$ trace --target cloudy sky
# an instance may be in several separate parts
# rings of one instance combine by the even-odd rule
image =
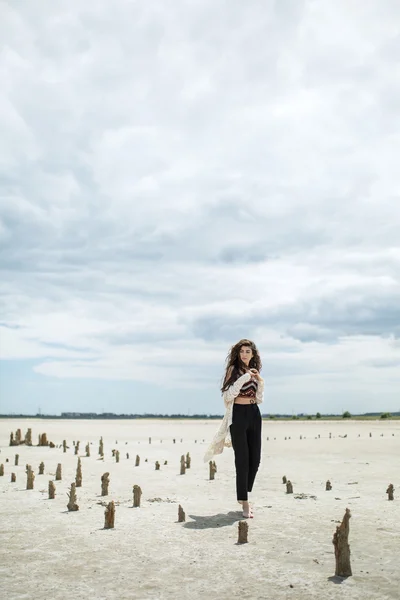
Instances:
[[[400,409],[400,5],[399,0],[151,0],[70,0],[56,3],[51,0],[1,0],[0,5],[0,242],[1,246],[0,367],[0,413],[56,413],[76,411],[223,413],[219,388],[229,347],[244,336],[254,340],[261,353],[266,388],[263,412],[362,412]]]

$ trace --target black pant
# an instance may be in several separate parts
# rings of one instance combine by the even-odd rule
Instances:
[[[261,432],[262,420],[260,411],[257,404],[234,404],[233,409],[232,423],[230,430],[235,457],[237,500],[248,501],[248,492],[252,491],[255,478],[260,463],[261,449]]]

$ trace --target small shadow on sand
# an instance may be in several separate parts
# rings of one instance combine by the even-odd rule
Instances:
[[[221,513],[216,515],[204,516],[188,515],[193,520],[184,524],[183,527],[191,529],[202,529],[222,527],[231,525],[238,521],[243,520],[242,511],[232,511],[225,514]]]
[[[342,584],[347,579],[346,577],[342,577],[338,576],[335,575],[335,576],[328,577],[328,581],[329,581],[336,584]]]

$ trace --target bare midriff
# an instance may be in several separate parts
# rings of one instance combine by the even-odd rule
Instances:
[[[256,399],[255,397],[241,396],[237,396],[234,401],[234,403],[239,404],[252,404],[256,403]]]

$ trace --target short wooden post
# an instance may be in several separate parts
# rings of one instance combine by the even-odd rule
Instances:
[[[183,455],[181,455],[180,466],[180,475],[181,475],[185,474],[186,470],[185,456]]]
[[[178,522],[184,522],[186,521],[185,512],[184,512],[182,507],[179,503],[178,512]]]
[[[245,521],[239,521],[238,526],[238,544],[241,544],[248,543],[248,523]]]
[[[140,464],[140,456],[138,455],[136,455],[135,463],[135,467],[138,467]]]
[[[104,529],[107,529],[114,528],[115,518],[115,505],[114,501],[111,501],[106,508],[105,513],[105,520]]]
[[[105,472],[101,477],[101,494],[102,496],[106,496],[108,495],[109,479],[109,472]]]
[[[187,469],[190,468],[191,464],[191,459],[189,451],[186,456],[186,467]]]
[[[56,471],[55,480],[62,480],[62,467],[61,463],[58,463]]]
[[[4,464],[0,464],[0,476],[4,476]]]
[[[69,494],[67,491],[67,495],[69,499],[69,501],[67,505],[68,511],[78,511],[79,507],[76,502],[77,501],[76,492],[76,482],[72,483],[71,484],[70,490]]]
[[[76,483],[76,487],[81,487],[82,485],[82,476],[81,459],[79,456],[78,459],[77,468],[75,482]]]
[[[140,487],[141,486],[135,485],[133,487],[133,506],[136,507],[140,507],[142,491]]]
[[[119,463],[120,457],[120,452],[121,451],[117,450],[116,449],[115,454],[116,463]]]
[[[336,527],[336,531],[334,534],[332,542],[334,546],[335,556],[336,562],[335,575],[344,578],[352,575],[350,560],[350,547],[348,542],[349,530],[349,520],[351,517],[350,511],[347,507],[341,525]]]
[[[388,499],[389,501],[393,501],[394,499],[394,488],[393,484],[389,484],[388,488],[387,488],[386,492],[388,495]]]
[[[99,454],[102,458],[104,455],[104,450],[103,439],[101,436],[99,443],[98,455]]]
[[[290,480],[288,480],[286,484],[286,493],[289,494],[293,493],[293,488],[292,484]]]
[[[49,499],[54,499],[55,497],[55,485],[53,481],[51,480],[50,480],[48,485],[48,489]]]
[[[15,473],[11,473],[11,481],[12,483],[16,482],[16,475]]]
[[[282,479],[282,483],[285,484],[287,483],[287,479],[286,476],[283,476]]]
[[[330,480],[327,480],[326,483],[326,491],[328,491],[332,490],[332,486]]]
[[[45,468],[44,462],[41,462],[39,466],[39,475],[43,475],[44,473],[44,466]]]
[[[215,478],[215,474],[217,471],[217,469],[215,461],[209,461],[209,478],[210,480],[214,480]]]
[[[90,457],[90,445],[88,442],[85,447],[86,457]]]
[[[15,457],[15,466],[18,466],[19,458],[19,454],[16,454]]]
[[[63,453],[66,453],[67,449],[67,444],[66,440],[63,440]]]
[[[156,461],[155,464],[155,470],[160,470],[160,465],[159,461]]]
[[[35,476],[33,471],[30,465],[27,465],[27,471],[26,469],[27,479],[27,483],[26,488],[27,490],[31,490],[34,489],[34,482]]]

